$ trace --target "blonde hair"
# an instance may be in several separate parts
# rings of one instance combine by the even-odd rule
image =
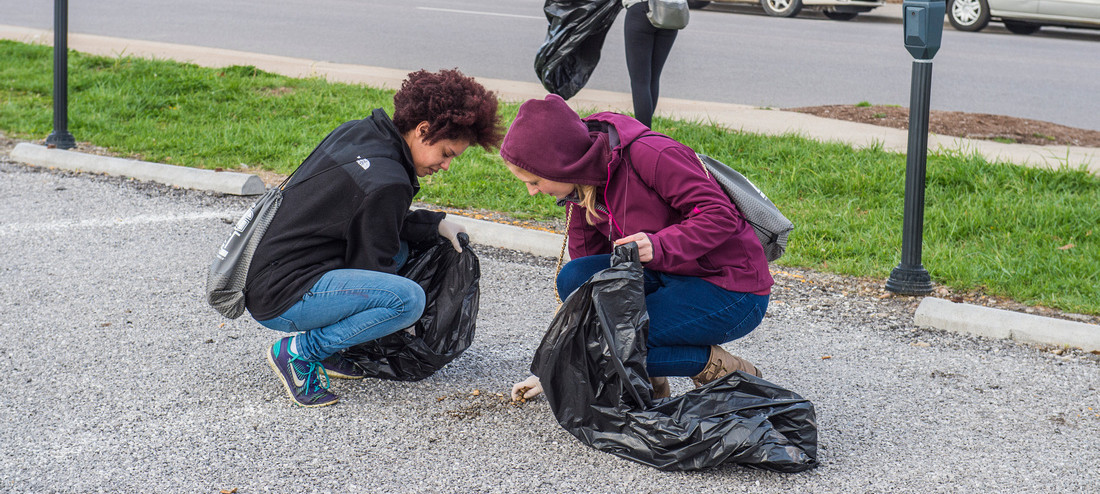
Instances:
[[[593,185],[588,185],[576,184],[575,189],[579,199],[579,204],[586,209],[586,222],[590,225],[594,225],[596,220],[601,219],[596,209],[597,201],[597,188]]]

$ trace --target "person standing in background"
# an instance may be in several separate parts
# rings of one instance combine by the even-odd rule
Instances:
[[[634,113],[634,118],[648,127],[652,127],[652,119],[658,100],[660,75],[677,36],[677,30],[655,28],[648,18],[649,4],[647,0],[621,0],[626,11],[624,23],[624,33],[626,60],[630,81]]]

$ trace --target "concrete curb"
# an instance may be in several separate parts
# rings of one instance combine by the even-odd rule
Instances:
[[[1076,347],[1088,351],[1100,351],[1100,326],[997,309],[987,307],[956,303],[932,297],[922,299],[914,316],[914,325],[1001,339],[1010,339],[1026,343]]]
[[[472,242],[493,247],[509,249],[528,253],[539,257],[556,258],[560,255],[564,236],[556,233],[529,229],[461,216],[456,214],[448,214],[447,219],[464,226]]]
[[[235,195],[258,195],[264,193],[266,186],[258,176],[235,172],[223,172],[102,156],[90,155],[82,153],[49,148],[29,143],[18,143],[10,154],[12,160],[30,165],[125,176],[141,180],[156,182],[168,185]]]

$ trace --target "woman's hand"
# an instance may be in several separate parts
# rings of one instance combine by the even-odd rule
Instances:
[[[463,251],[459,240],[458,239],[458,234],[466,232],[466,229],[461,224],[444,219],[440,221],[438,228],[438,232],[440,236],[449,240],[456,251],[460,253]]]
[[[653,258],[653,245],[646,233],[641,232],[616,240],[614,243],[615,246],[626,244],[632,242],[637,242],[639,253],[639,260],[643,263],[650,262]]]
[[[511,399],[514,401],[525,400],[533,398],[544,392],[538,377],[532,375],[523,381],[518,383],[514,384],[511,393]]]

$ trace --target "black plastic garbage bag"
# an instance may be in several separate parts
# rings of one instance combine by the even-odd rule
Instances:
[[[622,0],[585,0],[563,1],[547,0],[543,8],[549,24],[546,38],[536,54],[534,65],[537,76],[547,90],[568,100],[584,87],[599,62],[605,37],[622,7]]]
[[[362,368],[368,376],[392,380],[414,381],[426,378],[456,358],[470,346],[473,340],[479,303],[480,264],[476,254],[469,246],[468,235],[460,233],[459,238],[463,248],[462,253],[456,252],[448,240],[441,238],[437,244],[420,252],[414,252],[398,274],[416,281],[426,292],[426,305],[423,315],[414,326],[379,339],[345,349],[342,354]]]
[[[616,248],[610,268],[596,274],[565,300],[536,353],[531,371],[540,378],[546,397],[559,423],[581,441],[599,450],[663,470],[695,470],[730,463],[782,472],[795,472],[817,467],[817,431],[813,404],[793,392],[739,371],[680,396],[654,401],[645,366],[648,323],[643,286],[643,273],[635,244]]]

